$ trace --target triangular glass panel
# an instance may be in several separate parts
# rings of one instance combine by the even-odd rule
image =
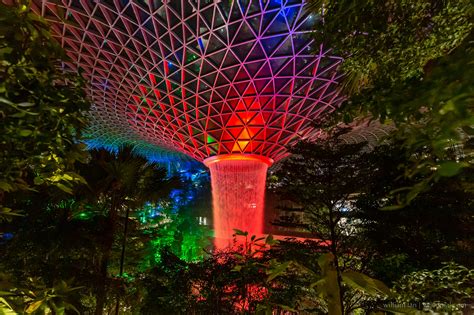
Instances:
[[[227,51],[227,54],[225,59],[222,64],[225,67],[231,66],[239,63],[239,61],[234,55],[232,52],[233,51]]]
[[[259,61],[257,62],[250,62],[245,64],[247,70],[251,76],[254,76],[260,69],[264,63],[263,61]]]
[[[246,71],[244,66],[241,66],[238,72],[235,77],[235,81],[238,82],[242,81],[246,81],[250,80],[250,79]]]
[[[240,95],[244,96],[244,93],[247,88],[249,84],[249,82],[240,82],[242,83],[238,83],[234,84],[234,86],[237,90]]]
[[[274,19],[278,14],[279,11],[277,10],[268,12],[266,12],[263,14],[262,15],[262,31],[264,31],[267,29]]]
[[[208,55],[207,58],[210,58],[213,62],[216,65],[220,65],[225,55],[226,50],[221,50]]]
[[[294,23],[297,17],[300,10],[301,6],[296,6],[298,7],[288,7],[283,10],[282,11],[286,19],[289,26],[289,29],[293,29]]]
[[[274,36],[267,38],[265,38],[261,39],[261,43],[263,48],[268,56],[272,55],[277,46],[284,40],[286,36],[284,35],[282,36]]]
[[[293,56],[293,51],[292,40],[290,36],[288,36],[281,46],[280,46],[274,54],[274,56],[278,57],[279,56]]]
[[[245,21],[243,21],[237,35],[234,40],[234,44],[246,42],[250,40],[255,39],[255,37],[252,30]]]
[[[243,62],[248,56],[250,51],[255,43],[254,40],[253,42],[249,42],[241,45],[235,46],[234,46],[233,50],[237,57]]]
[[[272,70],[269,65],[268,62],[265,62],[261,68],[260,70],[255,77],[258,78],[271,78],[272,76]]]
[[[236,90],[233,86],[230,86],[229,90],[228,97],[230,97],[230,98],[239,96],[238,92]]]
[[[220,96],[224,99],[226,99],[229,88],[229,86],[219,86],[214,89],[220,94]]]
[[[292,81],[286,78],[275,78],[274,81],[275,91],[277,94],[281,93],[281,89],[286,85],[290,85],[291,82]]]
[[[222,42],[220,38],[214,35],[211,35],[208,43],[207,46],[206,54],[207,54],[220,50],[224,49],[226,47],[225,42]]]
[[[239,69],[239,65],[237,64],[236,66],[225,69],[222,70],[222,73],[230,80],[228,81],[233,81],[236,74]]]
[[[271,35],[282,34],[287,33],[289,29],[287,23],[287,21],[283,12],[284,11],[280,11],[277,17],[273,20],[271,24],[266,30],[265,34],[266,36]]]
[[[255,15],[257,16],[252,17],[247,20],[252,29],[255,33],[258,36],[260,32],[261,19],[261,15]]]
[[[266,79],[261,79],[259,80],[255,80],[253,81],[256,88],[256,89],[257,94],[261,94],[265,87],[265,86],[269,84],[270,82],[270,80]]]
[[[285,64],[288,60],[288,58],[274,58],[276,59],[271,59],[270,62],[272,70],[272,71],[274,74],[279,72],[279,71]]]

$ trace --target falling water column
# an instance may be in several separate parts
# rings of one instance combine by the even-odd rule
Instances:
[[[259,235],[263,234],[264,219],[264,206],[265,186],[267,169],[274,161],[264,156],[245,154],[230,154],[215,156],[204,160],[205,165],[210,168],[213,200],[213,216],[215,235],[215,244],[217,248],[224,248],[231,244],[233,234],[235,229],[246,231],[251,235]]]

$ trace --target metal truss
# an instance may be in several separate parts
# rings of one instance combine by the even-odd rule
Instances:
[[[73,70],[82,69],[84,76],[91,82],[89,91],[92,101],[90,136],[100,143],[111,146],[129,142],[137,144],[146,154],[151,155],[163,149],[186,154],[200,161],[215,155],[239,153],[261,155],[277,160],[286,155],[286,147],[301,138],[311,138],[318,134],[311,123],[323,114],[333,111],[339,104],[341,99],[337,92],[337,67],[342,59],[330,55],[329,51],[321,46],[315,51],[311,32],[320,20],[320,16],[307,14],[301,0],[276,1],[272,0],[221,0],[145,0],[137,1],[115,0],[33,0],[32,9],[50,22],[53,34],[65,49],[71,60],[68,64]],[[164,154],[172,159],[177,155]]]

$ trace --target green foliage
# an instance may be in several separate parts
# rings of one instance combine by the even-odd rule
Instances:
[[[137,158],[125,149],[117,156],[106,152],[97,151],[91,152],[91,160],[86,164],[78,165],[77,170],[88,180],[88,185],[75,186],[73,197],[64,195],[54,196],[30,192],[22,198],[25,215],[21,220],[16,220],[14,226],[5,222],[0,227],[2,232],[7,230],[13,237],[0,244],[1,255],[0,268],[12,275],[12,281],[21,284],[29,278],[38,278],[47,287],[51,287],[63,279],[75,278],[75,282],[84,287],[78,293],[82,299],[75,300],[75,305],[81,312],[90,311],[99,305],[101,309],[111,307],[113,298],[119,295],[124,304],[133,305],[133,301],[138,301],[140,292],[136,287],[135,277],[138,273],[136,267],[144,257],[143,249],[150,238],[141,230],[133,216],[127,217],[127,209],[132,211],[142,206],[148,200],[161,201],[167,198],[171,190],[177,187],[178,179],[167,177],[165,171],[141,158]],[[120,268],[127,272],[120,276]],[[128,235],[124,228],[128,222]]]
[[[320,272],[311,271],[303,262],[297,264],[308,273],[313,275],[313,280],[311,286],[320,300],[324,301],[328,311],[333,314],[342,314],[357,308],[361,305],[350,301],[356,294],[361,296],[356,301],[363,301],[366,296],[376,291],[373,285],[381,283],[363,274],[358,261],[362,259],[360,241],[356,234],[356,230],[352,227],[349,212],[353,202],[353,196],[367,194],[370,188],[367,184],[377,173],[373,171],[370,161],[366,156],[363,149],[365,144],[343,144],[336,137],[315,143],[307,142],[301,142],[292,149],[293,155],[284,162],[280,171],[276,172],[275,176],[277,180],[273,185],[283,198],[303,207],[307,225],[313,234],[320,239],[328,242],[318,262]]]
[[[71,287],[66,281],[60,281],[50,288],[42,285],[40,279],[31,279],[26,283],[27,287],[23,288],[19,288],[9,283],[5,277],[0,277],[0,312],[7,314],[35,314],[39,315],[46,314],[51,314],[64,315],[72,312],[65,313],[70,310],[76,314],[80,314],[77,308],[70,302],[74,301],[77,303],[76,291],[80,289],[79,287]]]
[[[425,66],[429,61],[445,55],[461,44],[471,31],[473,24],[471,18],[473,11],[472,3],[468,0],[450,0],[442,1],[426,0],[416,1],[412,0],[392,1],[318,0],[311,0],[310,5],[313,11],[322,15],[322,21],[315,31],[320,43],[324,42],[333,49],[335,53],[346,58],[341,70],[348,73],[349,79],[346,84],[351,86],[350,92],[374,87],[382,82],[389,85],[409,79],[421,77]],[[372,108],[383,116],[389,115],[393,112],[392,108],[380,107]]]
[[[98,258],[103,251],[103,239],[108,230],[108,226],[103,213],[95,215],[94,220],[85,221],[74,218],[73,214],[81,207],[80,202],[73,202],[69,199],[56,204],[44,199],[43,195],[33,194],[32,205],[25,205],[27,215],[20,220],[15,220],[13,225],[2,225],[0,228],[10,232],[14,237],[1,243],[0,248],[2,255],[0,262],[0,270],[10,275],[10,280],[18,289],[29,288],[34,292],[54,287],[66,279],[74,278],[74,286],[82,286],[71,297],[70,303],[81,311],[92,309],[82,304],[82,297],[94,295],[100,268]]]
[[[320,252],[329,251],[337,258],[341,283],[342,295],[345,305],[361,306],[378,294],[387,294],[387,287],[371,277],[379,278],[389,283],[397,279],[406,272],[435,266],[445,259],[454,259],[468,263],[472,250],[472,237],[470,232],[472,225],[472,191],[467,191],[465,184],[473,181],[470,169],[451,177],[445,177],[431,184],[431,189],[422,193],[403,210],[379,211],[384,207],[397,201],[389,193],[399,187],[407,187],[418,179],[406,179],[400,166],[411,157],[405,148],[397,143],[378,147],[373,151],[364,151],[362,145],[346,145],[338,143],[337,139],[329,138],[325,142],[301,143],[293,149],[294,155],[285,160],[280,170],[275,173],[272,185],[285,200],[289,200],[301,207],[305,215],[305,225],[318,237],[329,242]],[[320,288],[328,289],[319,272],[306,270],[308,275],[312,275],[315,292]],[[307,269],[318,270],[313,267]]]
[[[210,247],[211,243],[212,232],[210,228],[200,224],[195,217],[189,214],[190,210],[186,208],[175,210],[171,209],[172,204],[163,202],[159,204],[148,204],[134,214],[140,219],[141,224],[140,233],[146,234],[150,239],[148,246],[148,257],[146,257],[142,268],[153,266],[161,262],[161,251],[167,249],[182,260],[189,262],[202,260],[206,255],[205,250]]]
[[[239,252],[224,252],[216,253],[200,262],[187,263],[165,250],[161,253],[162,263],[148,272],[143,282],[147,292],[139,314],[188,314],[194,312],[200,314],[251,314],[255,313],[257,306],[265,297],[265,275],[262,268],[258,268],[254,263],[256,258],[252,258],[244,264]],[[235,266],[243,266],[240,270]]]
[[[129,242],[128,235],[130,220],[130,211],[134,211],[140,208],[147,202],[157,202],[168,197],[172,189],[177,188],[180,184],[179,178],[167,177],[166,170],[148,162],[145,158],[135,155],[131,147],[123,147],[116,154],[103,150],[94,150],[90,152],[91,158],[87,165],[81,165],[78,169],[87,181],[88,185],[77,191],[77,196],[82,198],[86,203],[93,204],[98,208],[106,209],[106,218],[108,226],[102,240],[103,250],[98,256],[100,271],[99,281],[97,285],[96,304],[96,314],[102,314],[105,305],[110,284],[109,272],[118,276],[121,280],[126,267],[126,249]],[[113,257],[113,251],[116,235],[121,221],[123,221],[123,234],[121,242],[121,252],[119,257]],[[111,264],[112,259],[119,264]],[[132,243],[141,245],[142,241]],[[117,306],[120,300],[117,296]],[[116,281],[123,284],[124,281]]]
[[[440,180],[440,178],[455,176],[467,168],[472,167],[474,155],[472,140],[472,126],[474,122],[473,102],[474,80],[471,74],[474,70],[472,59],[472,35],[465,43],[448,56],[438,59],[426,73],[422,81],[414,82],[408,82],[393,89],[386,96],[386,101],[380,102],[382,105],[388,103],[402,111],[406,111],[397,123],[398,130],[394,137],[411,153],[405,166],[405,176],[409,178],[423,178],[408,190],[410,194],[401,203],[406,204],[412,201],[419,193],[428,190],[431,182]]]
[[[330,314],[343,314],[343,308],[344,304],[341,304],[341,292],[344,292],[340,286],[344,286],[360,292],[364,295],[387,298],[392,295],[389,288],[380,281],[372,278],[360,272],[349,270],[341,272],[341,281],[338,280],[338,270],[335,265],[337,261],[332,253],[324,253],[319,256],[318,262],[319,270],[314,270],[305,266],[304,264],[296,261],[288,261],[281,264],[273,260],[267,272],[269,281],[281,276],[290,268],[296,268],[301,273],[308,278],[311,283],[308,289],[314,290],[314,294],[320,299],[322,304],[327,306],[327,312]]]
[[[397,187],[396,179],[400,176],[396,166],[403,161],[404,150],[393,146],[389,147],[379,147],[374,155],[379,157],[371,159],[374,168],[384,170],[365,185],[370,187],[371,193],[359,196],[353,207],[352,217],[358,222],[357,226],[361,237],[365,240],[365,246],[373,253],[367,263],[369,268],[384,282],[389,283],[399,279],[401,275],[420,269],[429,268],[434,268],[444,261],[453,260],[468,267],[472,267],[472,256],[474,252],[472,229],[474,223],[472,215],[474,197],[473,192],[466,189],[466,183],[471,182],[474,174],[471,168],[453,177],[446,177],[432,183],[429,190],[421,193],[408,205],[402,209],[390,211],[380,211],[381,207],[394,202],[386,195]],[[407,181],[398,184],[404,186],[413,182]]]
[[[402,302],[436,302],[453,304],[466,303],[472,303],[474,290],[474,269],[470,269],[455,263],[446,263],[440,269],[430,270],[421,270],[405,275],[394,284],[394,290],[398,296],[397,299]]]
[[[67,57],[59,45],[52,39],[46,23],[25,6],[7,6],[0,4],[0,116],[1,122],[0,136],[1,149],[0,166],[1,170],[0,185],[0,204],[5,204],[7,195],[17,191],[35,190],[40,186],[49,185],[71,194],[72,184],[85,181],[73,169],[74,161],[83,161],[86,155],[83,145],[77,142],[80,137],[81,130],[85,123],[84,114],[90,105],[86,98],[84,81],[76,74],[63,71],[61,67],[61,61],[66,61]]]
[[[21,217],[22,215],[21,213],[10,208],[6,207],[1,207],[0,210],[0,223],[4,221],[9,222],[11,222],[12,221],[14,217]]]
[[[389,289],[384,283],[379,280],[370,277],[364,274],[358,272],[352,271],[346,271],[342,273],[343,283],[347,284],[354,289],[363,291],[365,293],[374,296],[391,296],[391,293]]]
[[[87,185],[78,190],[78,195],[86,198],[93,203],[96,202],[104,202],[107,206],[116,207],[110,211],[124,210],[127,207],[133,210],[140,208],[147,202],[153,202],[160,201],[167,198],[172,190],[180,186],[180,182],[179,178],[173,177],[167,177],[166,170],[153,163],[148,162],[145,158],[135,155],[131,147],[122,147],[117,154],[102,150],[94,150],[90,151],[91,157],[88,164],[80,165],[77,169],[87,181]],[[112,213],[113,216],[118,213]]]
[[[270,186],[280,193],[283,198],[302,204],[310,211],[310,207],[320,212],[324,208],[331,208],[334,203],[347,199],[348,195],[365,190],[364,184],[371,171],[363,151],[365,143],[344,145],[337,139],[329,140],[325,139],[314,143],[303,140],[291,149],[292,156],[284,161],[283,165],[274,175],[275,180]]]
[[[375,119],[390,120],[397,126],[396,136],[411,153],[410,161],[404,165],[407,178],[418,178],[418,183],[397,192],[403,196],[397,205],[387,209],[400,208],[411,202],[420,193],[429,189],[431,183],[442,177],[452,176],[473,165],[472,128],[474,117],[472,104],[474,87],[472,54],[473,6],[470,0],[455,0],[437,1],[433,0],[373,1],[335,0],[312,0],[311,5],[315,12],[321,13],[324,6],[323,20],[315,35],[345,59],[341,69],[346,75],[343,85],[348,98],[338,115],[334,115],[330,120],[335,122],[369,114]]]

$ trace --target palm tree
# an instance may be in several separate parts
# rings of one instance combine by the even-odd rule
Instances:
[[[128,224],[130,211],[139,208],[147,202],[155,202],[161,199],[168,197],[172,189],[179,187],[180,181],[175,177],[168,177],[166,170],[148,162],[145,158],[135,155],[131,147],[124,147],[115,154],[104,150],[91,150],[91,158],[82,173],[88,183],[87,191],[83,191],[93,203],[108,206],[108,227],[104,236],[104,246],[100,262],[100,278],[98,288],[95,315],[102,315],[106,299],[107,277],[107,270],[112,250],[113,242],[119,220],[119,213],[125,210],[124,225],[119,273],[122,277],[124,269],[125,251],[127,240]],[[117,296],[116,309],[118,315],[119,300]]]

